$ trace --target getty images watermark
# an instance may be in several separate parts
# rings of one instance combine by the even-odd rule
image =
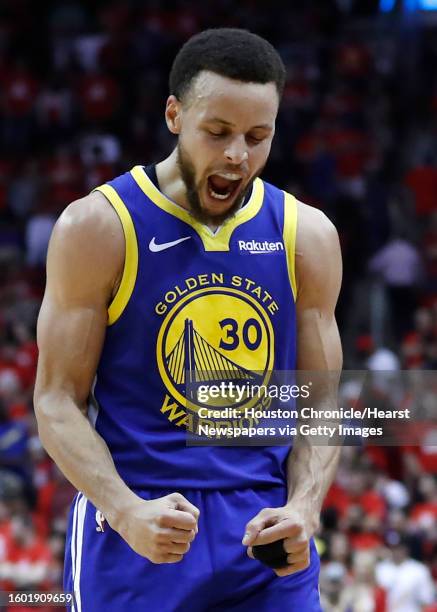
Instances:
[[[278,445],[289,444],[291,439],[298,435],[307,437],[316,445],[350,444],[359,445],[364,441],[382,445],[437,445],[437,372],[374,372],[359,371],[335,372],[297,372],[285,371],[266,373],[254,373],[251,380],[232,380],[228,373],[208,371],[192,378],[186,388],[188,422],[187,433],[187,444],[252,445]]]

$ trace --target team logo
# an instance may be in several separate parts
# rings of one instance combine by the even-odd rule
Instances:
[[[101,512],[100,510],[96,510],[95,516],[96,524],[97,524],[96,529],[97,532],[104,532],[105,528],[105,520],[106,520],[104,516]]]
[[[195,386],[224,382],[266,385],[273,367],[274,351],[274,335],[270,318],[261,302],[240,289],[222,285],[195,290],[178,301],[167,314],[161,326],[157,340],[157,363],[162,380],[170,397],[193,414],[206,405],[200,401]],[[231,407],[243,410],[255,404],[257,398],[247,397],[238,402],[235,398],[222,398],[217,398],[217,405],[224,401]]]

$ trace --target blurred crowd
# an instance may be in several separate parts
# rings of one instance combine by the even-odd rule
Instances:
[[[401,14],[376,15],[377,2],[278,2],[216,0],[213,12],[206,3],[177,0],[119,0],[88,3],[75,0],[44,2],[44,10],[29,0],[1,0],[0,13],[0,590],[53,589],[61,584],[66,513],[74,492],[40,446],[31,403],[37,356],[35,325],[44,287],[44,265],[49,237],[56,219],[68,203],[134,165],[156,162],[167,155],[174,143],[163,121],[169,66],[179,47],[191,34],[208,27],[227,26],[244,27],[267,37],[278,49],[287,65],[287,80],[272,153],[263,177],[325,211],[338,227],[344,257],[344,281],[338,312],[347,369],[391,370],[437,370],[437,28],[411,15],[407,21]],[[321,586],[324,610],[332,612],[409,612],[437,610],[434,590],[437,573],[437,427],[429,423],[418,443],[392,446],[346,446],[338,475],[325,503],[318,545],[322,557]],[[431,392],[426,416],[430,422],[437,412]],[[396,398],[396,406],[410,405],[411,398],[407,392]]]

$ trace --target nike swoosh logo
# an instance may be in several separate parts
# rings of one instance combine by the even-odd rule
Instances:
[[[191,236],[187,236],[173,241],[159,244],[156,244],[155,239],[155,237],[153,237],[149,244],[149,247],[150,251],[155,252],[160,252],[170,248],[174,246],[191,238]]]

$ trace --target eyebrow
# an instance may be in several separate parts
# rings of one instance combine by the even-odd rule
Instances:
[[[235,127],[235,124],[234,124],[223,119],[219,117],[211,117],[213,118],[205,119],[205,123],[213,123],[211,122],[219,123],[228,127]],[[271,131],[272,127],[268,124],[260,124],[262,125],[257,125],[250,128],[251,129],[266,129]]]

